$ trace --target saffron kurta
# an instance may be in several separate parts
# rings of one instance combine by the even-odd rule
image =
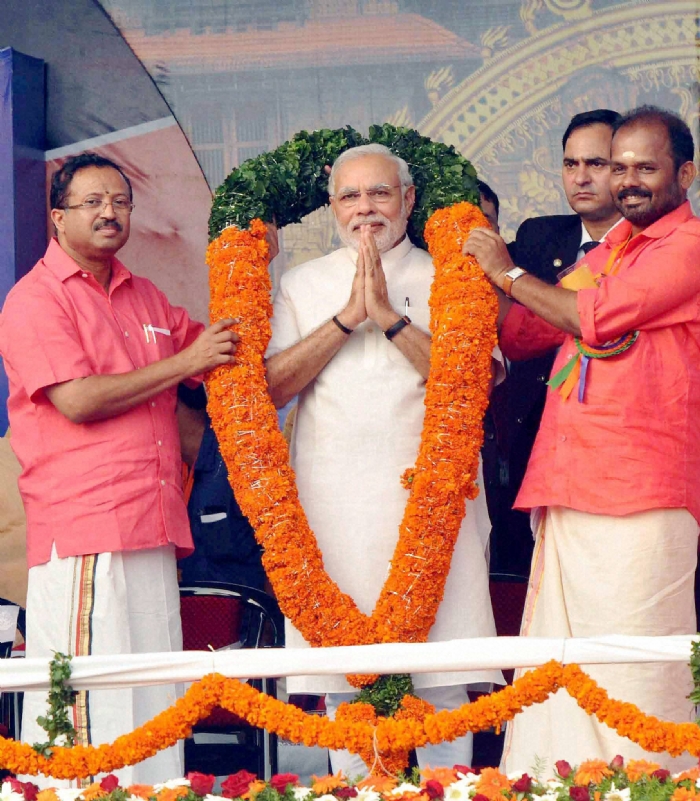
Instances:
[[[291,448],[301,502],[320,547],[328,574],[366,615],[372,612],[389,568],[408,494],[399,481],[403,472],[414,464],[418,451],[424,413],[425,381],[396,346],[386,339],[375,323],[368,320],[356,329],[332,360],[300,395]],[[284,275],[274,303],[273,332],[267,357],[286,349],[316,330],[347,304],[355,271],[356,252],[345,247],[327,256],[295,267]],[[491,525],[482,492],[474,502],[468,502],[442,604],[430,634],[430,641],[496,635],[489,594],[485,550]],[[429,314],[428,299],[434,271],[430,256],[406,240],[381,257],[392,305],[400,313],[407,312],[414,325],[428,333]],[[417,674],[414,679],[417,688],[477,682],[502,682],[500,671]],[[353,690],[342,676],[289,678],[290,692],[340,692]],[[298,648],[306,644],[300,633],[287,623],[287,646]]]

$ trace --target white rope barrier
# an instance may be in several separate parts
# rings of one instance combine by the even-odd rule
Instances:
[[[569,639],[504,637],[457,640],[437,643],[363,645],[350,647],[206,651],[79,657],[73,657],[71,684],[76,689],[106,689],[194,681],[211,672],[242,679],[288,676],[358,673],[371,674],[475,671],[498,668],[535,667],[554,659],[566,664],[575,663],[579,665],[676,661],[689,663],[691,644],[697,635],[650,637],[611,635],[602,637]],[[0,659],[0,691],[48,690],[48,659]]]

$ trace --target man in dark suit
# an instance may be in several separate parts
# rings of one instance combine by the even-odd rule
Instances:
[[[575,214],[530,218],[522,223],[509,250],[513,263],[549,283],[556,284],[560,273],[575,263],[605,235],[621,218],[609,191],[609,161],[612,126],[620,116],[612,110],[601,109],[574,115],[563,136],[562,179],[567,199]],[[511,509],[523,479],[544,406],[546,389],[554,357],[553,352],[535,359],[511,363],[506,381],[494,389],[491,403],[499,454],[497,468],[488,470],[485,477],[493,528],[491,538],[491,572],[528,576],[533,542],[528,514]]]

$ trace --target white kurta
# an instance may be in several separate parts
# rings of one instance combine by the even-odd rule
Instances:
[[[302,504],[321,550],[328,574],[366,615],[372,612],[388,572],[408,494],[399,481],[402,473],[416,462],[424,414],[424,381],[414,367],[371,320],[361,324],[315,380],[300,394],[291,447],[291,456]],[[490,600],[485,552],[490,526],[483,491],[474,502],[467,502],[465,516],[456,546],[443,600],[428,640],[432,641],[496,635]],[[269,356],[291,347],[343,309],[350,295],[357,253],[345,247],[325,257],[294,267],[283,276],[274,304]],[[428,297],[434,273],[431,257],[406,239],[382,257],[392,307],[403,313],[408,302],[408,315],[416,326],[428,333],[429,316]],[[414,677],[415,687],[503,681],[499,670],[420,674]],[[352,691],[343,676],[289,678],[288,691],[318,693]],[[287,621],[287,646],[303,647],[306,641]]]

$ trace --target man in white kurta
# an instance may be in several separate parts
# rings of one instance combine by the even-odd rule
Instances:
[[[330,191],[356,193],[354,211],[347,222],[334,206],[341,237],[349,240],[349,246],[294,268],[283,276],[274,304],[268,371],[272,397],[281,406],[296,389],[299,400],[291,447],[300,497],[329,575],[365,614],[371,614],[389,569],[408,493],[400,484],[400,474],[415,464],[424,416],[425,377],[427,376],[429,294],[434,272],[430,255],[415,247],[405,235],[413,187],[405,187],[394,158],[363,148],[336,163]],[[467,504],[443,598],[429,641],[495,635],[485,551],[490,526],[483,494]],[[499,671],[416,674],[413,678],[417,693],[439,708],[454,708],[468,701],[466,685],[470,683],[503,682]],[[359,274],[376,241],[378,270],[384,273],[385,317],[366,300],[366,317],[353,312]],[[308,676],[288,679],[289,692],[327,693],[328,714],[333,714],[339,703],[356,693],[343,676]],[[471,737],[418,751],[419,760],[428,765],[470,764]],[[359,759],[344,752],[331,754],[334,769],[355,775],[366,770]],[[396,197],[400,225],[391,219],[387,189],[411,190],[408,203]],[[287,644],[292,648],[306,645],[300,633],[287,622]],[[411,320],[391,340],[384,335],[387,329],[397,325],[399,311]],[[303,364],[280,364],[296,348],[311,347],[300,354]],[[370,243],[367,220],[389,218],[383,228],[375,224]],[[367,270],[364,291],[368,297],[373,281]],[[400,342],[399,337],[411,333],[417,343]],[[326,362],[317,370],[309,370],[309,361]],[[355,224],[363,233],[352,240]],[[380,189],[380,197],[372,198],[373,189]]]

